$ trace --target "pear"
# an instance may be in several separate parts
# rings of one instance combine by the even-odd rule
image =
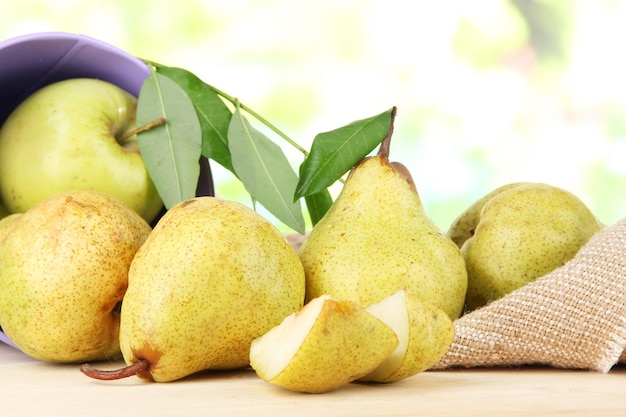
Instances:
[[[7,217],[0,218],[0,246],[2,241],[9,233],[13,228],[16,222],[24,213],[14,213],[6,216]]]
[[[87,360],[100,360],[119,356],[119,305],[127,286],[128,269],[135,254],[152,229],[135,211],[108,194],[87,190],[72,190],[51,196],[25,213],[4,218],[3,225],[10,222],[0,243],[0,325],[8,337],[26,354],[39,360],[53,362],[81,362]]]
[[[15,224],[17,219],[22,216],[23,213],[7,214],[4,218],[2,215],[2,207],[0,202],[0,244],[1,246],[4,239],[9,233],[12,229],[14,224]],[[0,332],[2,329],[0,326]]]
[[[479,221],[481,211],[486,202],[487,202],[497,195],[501,193],[516,187],[532,184],[527,182],[516,182],[503,185],[493,190],[477,200],[472,204],[460,215],[455,219],[448,229],[447,234],[460,249],[466,240],[473,236],[475,228]]]
[[[134,375],[146,381],[165,382],[177,380],[203,370],[232,369],[248,366],[251,341],[278,324],[288,315],[302,308],[304,297],[304,271],[297,255],[277,228],[256,212],[240,203],[211,197],[199,197],[176,204],[160,219],[150,236],[136,254],[129,271],[129,285],[121,310],[120,346],[127,368],[103,372],[86,364],[81,369],[86,375],[100,379],[114,379]]]
[[[355,303],[323,295],[308,302],[302,310],[286,317],[280,324],[252,342],[250,352],[250,364],[260,378],[268,382],[289,390],[310,393],[322,393],[337,389],[367,374],[396,349],[399,342],[395,332],[383,322]]]
[[[586,205],[571,192],[549,184],[526,182],[508,184],[493,191],[473,204],[456,219],[448,232],[449,236],[465,236],[457,240],[466,262],[469,283],[465,308],[470,311],[483,306],[492,301],[498,299],[561,266],[573,257],[578,251],[603,225]]]
[[[379,302],[366,307],[366,310],[380,319],[394,330],[399,340],[398,348],[371,372],[358,380],[385,383],[398,381],[415,375],[430,368],[442,358],[449,348],[453,340],[455,332],[453,322],[445,312],[432,304],[415,298],[402,289]]]
[[[454,318],[460,315],[463,307],[467,283],[467,274],[460,250],[445,233],[441,231],[427,215],[410,174],[402,164],[388,161],[389,147],[393,126],[393,117],[392,126],[381,144],[378,154],[365,158],[352,169],[338,197],[326,214],[313,228],[299,250],[299,255],[306,272],[306,302],[323,294],[329,294],[335,298],[353,301],[364,307],[377,302],[402,289],[419,298],[428,300]]]

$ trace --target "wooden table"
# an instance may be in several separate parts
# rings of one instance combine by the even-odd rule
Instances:
[[[136,378],[107,382],[92,380],[80,373],[77,365],[55,365],[35,361],[12,348],[0,343],[0,416],[72,417],[171,416],[299,416],[499,416],[626,416],[626,367],[617,367],[607,374],[584,371],[573,371],[534,367],[507,369],[482,369],[429,371],[397,383],[386,385],[353,384],[329,393],[313,395],[289,392],[262,381],[250,370],[226,372],[206,372],[177,382],[165,383],[146,383]],[[119,362],[112,364],[98,364],[102,369],[120,366]]]

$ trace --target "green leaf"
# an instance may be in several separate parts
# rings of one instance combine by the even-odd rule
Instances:
[[[165,123],[138,134],[139,148],[148,171],[167,209],[180,202],[195,196],[199,175],[199,161],[201,154],[202,134],[199,122],[190,99],[181,87],[166,76],[153,72],[146,80],[140,90],[137,107],[137,126],[143,126],[161,118],[165,118]]]
[[[292,198],[298,178],[281,148],[260,132],[253,128],[244,117],[239,108],[236,108],[230,123],[228,134],[228,141],[232,161],[236,174],[252,197],[261,204],[279,220],[299,233],[305,233],[305,224],[299,200],[294,203]]]
[[[183,88],[193,103],[202,129],[202,154],[206,157],[215,161],[230,171],[234,173],[228,143],[228,128],[233,114],[214,89],[192,73],[184,69],[154,64],[158,73],[165,75]]]
[[[373,150],[376,146],[380,144],[388,132],[390,127],[392,110],[391,109],[376,116],[361,120],[355,121],[343,127],[331,131],[318,134],[314,139],[309,154],[300,166],[300,177],[294,196],[295,200],[321,191],[326,189],[352,168],[357,163]]]
[[[313,226],[315,226],[320,219],[324,216],[333,203],[332,197],[327,189],[313,194],[311,194],[306,196],[305,199],[310,218]]]

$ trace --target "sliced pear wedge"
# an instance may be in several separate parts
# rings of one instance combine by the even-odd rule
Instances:
[[[443,310],[430,303],[421,300],[401,290],[375,304],[366,307],[366,311],[371,313],[383,321],[395,331],[399,341],[398,345],[392,354],[388,357],[371,372],[358,379],[364,382],[393,382],[410,377],[430,368],[441,359],[451,345],[454,335],[454,327],[453,322]]]
[[[316,393],[331,391],[347,384],[369,373],[394,351],[398,345],[398,339],[394,331],[382,321],[353,302],[336,300],[327,295],[322,295],[306,304],[302,310],[286,317],[283,322],[252,342],[250,354],[250,364],[260,378],[268,382],[293,391]]]

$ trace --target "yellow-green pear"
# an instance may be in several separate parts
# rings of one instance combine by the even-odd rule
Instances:
[[[469,282],[466,301],[467,311],[478,308],[515,290],[563,265],[575,255],[578,251],[603,225],[583,202],[569,191],[545,183],[513,183],[493,191],[472,205],[452,224],[449,235],[466,236],[465,240],[459,238],[458,242],[466,262]],[[459,232],[462,228],[469,232]]]
[[[24,213],[7,217],[2,222],[12,221],[0,245],[0,324],[4,332],[22,351],[36,359],[53,362],[77,362],[108,359],[119,355],[119,305],[126,290],[129,267],[135,253],[150,233],[150,226],[132,209],[108,194],[87,190],[72,190],[51,196]]]
[[[240,203],[211,197],[199,197],[178,203],[162,217],[145,243],[136,254],[129,271],[129,286],[122,305],[120,339],[122,353],[128,368],[111,371],[100,371],[86,365],[81,370],[89,376],[101,379],[116,379],[134,374],[146,381],[165,382],[176,380],[203,370],[241,368],[249,365],[250,342],[278,324],[288,315],[302,308],[304,297],[304,271],[298,257],[278,229],[256,212]]]
[[[461,248],[464,242],[474,234],[474,230],[479,221],[481,211],[486,202],[487,202],[497,195],[503,192],[519,186],[525,186],[533,183],[523,182],[516,182],[503,185],[493,190],[477,200],[472,204],[460,215],[455,219],[449,228],[447,234],[456,245]]]
[[[432,304],[419,299],[403,290],[401,290],[379,302],[366,307],[367,311],[379,318],[394,330],[399,340],[399,344],[395,351],[380,364],[370,373],[359,379],[361,381],[382,382],[386,383],[395,382],[410,377],[430,368],[440,360],[450,347],[455,334],[453,322],[445,312]]]
[[[250,353],[250,365],[263,380],[289,390],[310,393],[323,393],[339,388],[368,373],[395,350],[398,344],[398,339],[394,331],[382,321],[355,303],[336,299],[325,294],[308,302],[302,310],[287,317],[277,326],[252,342]]]
[[[22,213],[14,213],[6,216],[7,217],[0,218],[0,246],[2,241],[9,233],[13,229],[14,225],[19,218],[24,214]]]
[[[313,228],[299,251],[306,275],[306,301],[327,293],[336,298],[357,302],[364,307],[380,301],[401,289],[431,302],[443,310],[452,318],[459,317],[463,307],[467,283],[467,274],[460,250],[449,237],[436,226],[425,211],[415,185],[406,167],[396,162],[390,163],[388,158],[392,127],[383,141],[377,155],[365,158],[352,169],[338,197],[326,214]]]

